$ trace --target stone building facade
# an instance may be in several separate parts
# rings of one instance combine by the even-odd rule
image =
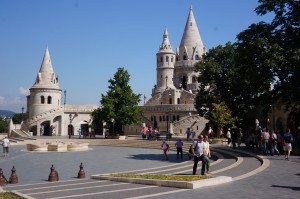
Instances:
[[[59,86],[59,82],[57,77],[54,72],[51,61],[49,51],[47,46],[42,63],[34,84],[30,89],[30,94],[27,98],[27,109],[28,119],[21,124],[21,129],[35,136],[39,136],[43,135],[48,136],[54,135],[63,136],[67,136],[71,132],[72,135],[78,135],[79,132],[91,131],[90,126],[92,121],[91,114],[93,110],[97,108],[97,106],[77,105],[72,105],[66,104],[65,97],[66,99],[66,94]],[[64,103],[61,102],[64,98]],[[63,93],[65,96],[62,96]]]
[[[163,34],[163,39],[156,56],[157,63],[156,68],[157,73],[156,78],[156,84],[152,90],[152,94],[150,100],[144,99],[143,114],[142,118],[145,125],[149,126],[156,127],[163,133],[169,132],[173,134],[184,135],[187,128],[193,128],[199,135],[205,128],[205,126],[208,121],[202,117],[199,116],[194,106],[195,99],[199,85],[197,79],[199,74],[194,71],[195,67],[194,66],[205,52],[205,48],[202,41],[194,16],[193,11],[191,6],[180,44],[174,53],[170,40],[167,28],[165,30]],[[129,134],[133,132],[137,134],[141,131],[138,126],[132,126],[125,128],[125,133]]]

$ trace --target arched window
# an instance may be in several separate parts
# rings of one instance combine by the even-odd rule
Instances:
[[[177,98],[177,104],[180,104],[180,98]]]
[[[176,121],[176,117],[177,116],[173,115],[173,120],[171,121]]]
[[[163,62],[163,57],[161,57],[161,62]]]
[[[169,62],[169,56],[166,56],[166,62]]]
[[[162,121],[162,117],[160,115],[159,117],[159,121],[161,122]]]
[[[45,99],[44,96],[41,96],[41,104],[44,104],[45,103]]]
[[[178,114],[177,116],[177,120],[178,122],[180,118]]]
[[[185,54],[183,57],[183,60],[187,60],[187,56]]]
[[[169,98],[169,104],[172,104],[172,98]]]
[[[199,55],[195,55],[195,60],[199,60]]]
[[[174,57],[171,57],[171,62],[175,61],[174,60]]]
[[[48,104],[52,104],[52,100],[51,96],[48,96],[47,101]]]

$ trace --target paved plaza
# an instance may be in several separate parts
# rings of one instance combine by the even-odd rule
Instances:
[[[223,198],[229,198],[233,199],[238,198],[299,198],[300,194],[300,156],[292,156],[290,161],[286,161],[283,156],[267,156],[270,163],[266,168],[259,172],[260,162],[254,156],[243,153],[243,148],[239,151],[228,151],[226,147],[221,147],[212,145],[213,153],[211,172],[216,176],[231,176],[234,180],[229,183],[196,189],[192,190],[136,184],[125,183],[109,181],[103,181],[90,179],[90,175],[130,171],[135,172],[146,172],[165,173],[190,174],[193,161],[189,160],[188,156],[184,156],[184,160],[177,160],[175,151],[170,151],[169,161],[161,161],[162,152],[158,149],[161,143],[160,141],[151,141],[151,145],[157,145],[156,149],[129,147],[118,147],[115,143],[110,146],[91,146],[90,150],[81,152],[66,152],[62,153],[50,152],[36,153],[38,152],[27,152],[24,145],[11,145],[9,157],[0,157],[0,168],[2,168],[6,177],[9,178],[11,172],[11,168],[15,166],[19,180],[19,184],[3,186],[3,190],[8,190],[17,191],[23,194],[28,198],[106,198],[114,199],[121,198]],[[50,172],[50,168],[53,163],[59,174],[59,182],[47,182]],[[76,179],[81,161],[83,163],[86,178],[82,180]],[[141,144],[148,142],[140,140]],[[101,140],[103,143],[107,140]]]

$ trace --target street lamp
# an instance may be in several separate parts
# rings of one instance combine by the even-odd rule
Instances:
[[[166,140],[171,139],[171,133],[169,131],[169,124],[171,121],[169,123],[170,118],[170,114],[172,109],[170,108],[169,108],[166,113],[167,115],[166,119],[167,121],[167,129],[166,136]]]
[[[69,114],[70,123],[69,126],[69,139],[71,139],[72,129],[72,114]]]
[[[23,120],[23,117],[24,107],[20,108],[22,109],[21,122],[22,124]]]
[[[167,88],[167,84],[168,76],[164,77],[166,78],[166,90]]]
[[[114,125],[115,119],[113,118],[112,117],[111,121],[113,125],[112,128],[113,126],[112,131],[113,136],[114,134]]]
[[[66,103],[66,95],[67,91],[65,89],[64,91],[64,106]]]

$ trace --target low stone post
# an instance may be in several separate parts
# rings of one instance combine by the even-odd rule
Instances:
[[[49,182],[53,182],[58,181],[58,174],[54,167],[54,165],[52,165],[50,169],[51,170],[49,175],[48,180]]]
[[[12,170],[10,171],[12,171],[9,181],[10,184],[17,184],[18,182],[18,176],[16,174],[16,170],[14,166],[13,166]]]
[[[3,173],[2,168],[0,168],[0,186],[5,186],[6,184],[6,179]]]
[[[85,173],[83,169],[83,165],[82,162],[80,165],[80,169],[78,173],[78,178],[83,179],[81,178],[85,178]]]

